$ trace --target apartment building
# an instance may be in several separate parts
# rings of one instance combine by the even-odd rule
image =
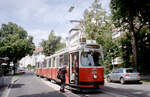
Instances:
[[[121,32],[119,28],[116,28],[112,30],[112,39],[120,40],[121,38],[125,36],[125,32]],[[112,60],[112,65],[117,66],[117,65],[121,65],[123,62],[121,58],[122,57],[117,57]]]

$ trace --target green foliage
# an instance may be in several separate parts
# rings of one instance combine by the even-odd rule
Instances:
[[[23,57],[27,55],[28,54],[32,54],[33,51],[35,46],[34,45],[32,41],[33,39],[33,37],[27,35],[27,33],[23,28],[18,26],[18,25],[11,22],[7,23],[9,24],[2,24],[2,26],[0,30],[0,57],[9,57],[10,61],[14,61],[14,63],[15,63]]]
[[[111,38],[105,38],[104,41],[104,46],[103,44],[104,50],[104,55],[105,55],[104,59],[105,73],[109,73],[112,69],[113,68],[112,64],[112,60],[113,60],[120,55],[120,51],[118,43],[118,41],[114,40]]]
[[[27,69],[35,69],[35,66],[33,66],[30,64],[28,64],[27,67]]]
[[[98,0],[95,0],[89,10],[87,9],[85,10],[84,15],[84,21],[83,25],[86,33],[86,37],[89,39],[91,39],[95,40],[100,44],[103,46],[104,52],[104,59],[105,73],[108,73],[112,68],[112,60],[119,55],[119,50],[118,46],[117,41],[113,40],[112,37],[112,31],[113,27],[112,23],[110,19],[111,16],[107,16],[105,10],[101,8],[101,4],[99,4]]]
[[[150,72],[149,63],[149,59],[148,59],[150,56],[150,28],[147,27],[142,29],[141,30],[137,35],[137,44],[138,58],[138,62],[140,65],[139,64],[138,69],[139,71],[144,73],[147,72],[147,73]],[[124,67],[134,67],[131,65],[133,62],[133,57],[131,45],[131,36],[128,32],[125,37],[120,40],[122,41],[120,41],[122,45],[121,46],[121,56],[124,62]]]
[[[54,31],[51,31],[51,32],[48,37],[48,40],[43,40],[40,45],[43,47],[43,53],[47,56],[49,56],[53,54],[57,51],[65,47],[65,44],[60,42],[61,41],[61,37],[57,36],[54,35]]]
[[[131,65],[133,62],[133,58],[131,44],[131,37],[129,33],[126,33],[126,36],[120,39],[120,45],[121,43],[120,50],[121,48],[120,52],[121,50],[120,56],[122,57],[123,61],[123,66],[127,68],[133,65]]]
[[[129,20],[133,20],[133,22],[137,23],[137,22],[140,24],[134,24],[134,27],[138,27],[137,28],[142,25],[145,24],[150,24],[150,17],[149,19],[150,13],[150,1],[148,0],[111,0],[110,7],[111,7],[111,11],[113,15],[113,19],[116,24],[116,25],[120,27],[122,25],[120,24],[126,23],[130,24],[128,23],[132,21]],[[123,25],[123,26],[127,26],[128,25]],[[130,27],[131,25],[131,24],[129,25]]]
[[[134,64],[136,69],[138,69],[138,56],[139,56],[137,52],[138,52],[137,43],[138,39],[137,39],[138,37],[137,36],[140,31],[141,31],[144,26],[149,25],[150,25],[150,17],[149,19],[150,13],[150,1],[148,0],[111,0],[110,7],[111,7],[111,11],[113,16],[112,18],[116,27],[118,27],[122,30],[130,33],[131,37],[131,45],[132,49],[133,59],[134,60],[132,64]]]

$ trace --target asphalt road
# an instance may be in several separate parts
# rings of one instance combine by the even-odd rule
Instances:
[[[101,90],[96,90],[98,91],[94,90],[90,90],[92,91],[84,92],[76,92],[78,91],[72,92],[80,96],[81,97],[116,97],[116,96],[109,94],[106,93]]]
[[[6,95],[4,96],[11,97],[66,97],[58,91],[57,91],[50,87],[45,84],[36,78],[36,76],[31,73],[27,73],[25,74],[20,76],[19,78],[11,88],[9,92],[8,90],[8,96]]]
[[[17,81],[8,89],[10,90],[7,90],[7,93],[5,93],[4,97],[115,97],[113,96],[112,96],[103,92],[99,91],[82,92],[71,91],[66,89],[65,91],[67,92],[63,93],[59,92],[59,90],[60,86],[56,84],[54,84],[47,80],[39,77],[37,77],[32,73],[29,72],[19,76]]]
[[[109,83],[105,82],[105,87],[103,87],[104,91],[108,91],[106,92],[111,93],[118,95],[120,95],[120,97],[124,96],[125,97],[150,97],[150,83],[148,82],[143,82],[137,83],[133,82],[129,82],[123,85],[118,82]]]
[[[119,83],[109,83],[105,82],[105,86],[101,88],[100,89],[95,91],[96,90],[92,90],[85,92],[81,92],[66,90],[68,89],[64,90],[67,92],[63,93],[59,92],[60,86],[56,84],[54,84],[47,80],[43,78],[37,77],[32,73],[29,72],[25,74],[19,76],[15,83],[7,90],[7,93],[5,93],[4,97],[150,97],[150,84],[141,83],[139,84],[130,83],[128,84],[122,85]]]

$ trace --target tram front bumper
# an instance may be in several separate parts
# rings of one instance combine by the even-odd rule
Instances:
[[[104,86],[104,81],[88,81],[90,82],[84,81],[79,81],[80,88],[81,87],[97,87]]]

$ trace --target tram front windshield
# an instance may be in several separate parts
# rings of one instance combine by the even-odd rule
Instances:
[[[103,62],[101,54],[98,52],[82,52],[81,55],[81,65],[84,66],[102,66],[103,64]]]

